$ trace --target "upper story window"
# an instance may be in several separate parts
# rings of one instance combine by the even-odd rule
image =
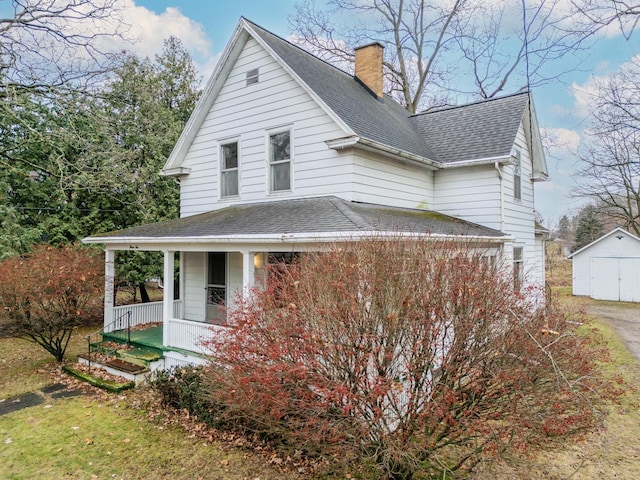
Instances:
[[[259,79],[259,69],[255,69],[249,70],[246,74],[246,86],[247,86],[258,83]]]
[[[220,154],[221,160],[220,172],[221,186],[221,197],[238,196],[238,141],[226,143],[221,145],[221,150]]]
[[[521,153],[519,149],[514,152],[514,186],[514,199],[521,200],[522,196],[522,190],[521,192],[522,187],[521,172]]]
[[[291,165],[292,161],[291,154],[291,130],[283,131],[269,134],[269,158],[270,180],[270,191],[275,192],[291,190]]]

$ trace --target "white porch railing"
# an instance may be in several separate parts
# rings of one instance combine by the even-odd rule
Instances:
[[[131,312],[130,327],[157,322],[162,322],[163,318],[163,301],[158,302],[152,302],[118,306],[114,307],[113,312],[113,318],[116,319],[120,318],[129,311]],[[175,317],[179,317],[181,308],[181,300],[174,300],[172,316]]]
[[[169,320],[168,342],[168,346],[207,355],[211,353],[202,343],[211,340],[214,336],[226,334],[228,328],[210,324],[173,318]]]

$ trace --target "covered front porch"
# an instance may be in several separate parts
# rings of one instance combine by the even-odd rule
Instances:
[[[433,212],[360,203],[329,196],[263,202],[230,206],[209,212],[159,223],[140,226],[87,238],[85,243],[105,244],[105,282],[104,331],[109,332],[156,322],[161,325],[162,348],[169,356],[192,351],[194,360],[209,354],[206,341],[229,332],[228,314],[257,287],[266,284],[269,261],[285,262],[311,251],[326,248],[334,242],[351,242],[374,236],[382,238],[401,236],[409,239],[414,237],[453,238],[483,249],[488,256],[498,256],[508,238],[499,231]],[[162,252],[164,288],[162,302],[122,306],[114,305],[115,264],[117,252]]]

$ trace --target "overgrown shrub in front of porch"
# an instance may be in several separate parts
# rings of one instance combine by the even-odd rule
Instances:
[[[575,324],[551,306],[541,311],[531,300],[536,292],[515,292],[511,273],[483,257],[482,250],[443,241],[370,239],[335,246],[329,251],[306,254],[297,264],[272,270],[266,290],[256,292],[242,308],[230,313],[230,321],[238,326],[222,340],[214,340],[210,346],[217,355],[204,372],[199,391],[215,409],[215,426],[261,435],[280,447],[316,455],[334,455],[331,460],[352,458],[375,467],[376,477],[400,479],[465,477],[480,459],[507,451],[523,451],[551,438],[581,433],[598,423],[603,402],[619,392],[599,378],[596,362],[604,355],[591,338],[575,334]]]

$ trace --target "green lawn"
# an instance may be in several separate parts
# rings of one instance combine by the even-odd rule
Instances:
[[[126,395],[95,394],[65,399],[46,398],[45,403],[0,416],[0,479],[8,479],[162,479],[183,480],[200,479],[277,479],[296,478],[268,466],[265,458],[237,448],[230,448],[222,443],[202,439],[175,425],[165,425],[159,420],[149,420],[146,402],[137,401],[146,392],[139,390]],[[52,357],[38,346],[24,341],[0,338],[0,401],[11,401],[10,397],[40,389],[53,383],[59,369]],[[69,348],[70,358],[85,350],[85,333],[96,329],[78,332]]]

